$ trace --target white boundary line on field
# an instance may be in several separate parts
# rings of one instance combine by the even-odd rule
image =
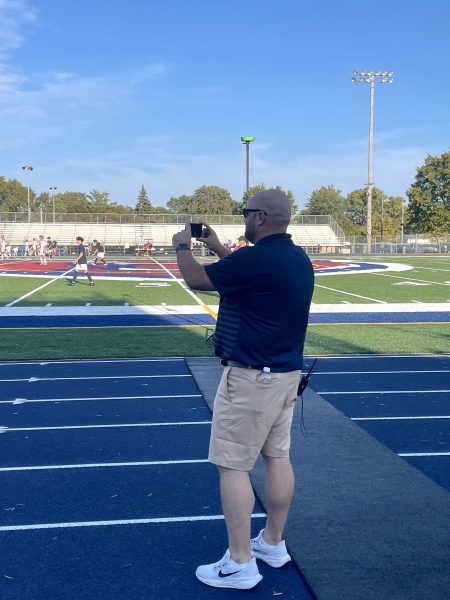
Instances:
[[[161,268],[187,293],[209,314],[217,321],[217,313],[214,311],[207,305],[191,290],[189,288],[184,281],[179,279],[168,269],[161,263],[156,260],[152,257],[150,258],[153,262]]]
[[[71,268],[71,269],[52,279],[41,286],[38,287],[17,299],[7,304],[6,307],[11,307],[17,303],[27,298],[35,293],[51,284],[60,279],[71,272],[75,269],[75,266]]]

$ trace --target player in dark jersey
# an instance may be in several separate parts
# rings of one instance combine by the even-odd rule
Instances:
[[[88,271],[87,261],[86,256],[86,249],[83,243],[84,242],[84,238],[80,236],[76,238],[77,246],[77,257],[74,262],[75,264],[75,271],[71,280],[68,281],[69,285],[73,286],[76,282],[77,277],[79,272],[85,273],[89,281],[89,286],[94,286],[94,283],[92,279],[91,275]]]
[[[94,245],[93,252],[95,258],[92,263],[96,265],[98,261],[101,261],[103,265],[107,264],[104,259],[105,253],[105,248],[103,243],[98,241],[98,240],[94,239],[93,241]]]

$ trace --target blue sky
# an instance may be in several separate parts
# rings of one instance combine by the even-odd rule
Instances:
[[[346,193],[366,184],[369,107],[369,85],[351,84],[352,69],[393,69],[395,83],[375,86],[374,183],[390,195],[404,195],[427,154],[440,154],[450,149],[450,2],[446,0],[379,0],[374,2],[321,0],[314,2],[295,0],[0,0],[0,175],[29,183],[37,193],[56,185],[59,191],[109,191],[111,200],[134,206],[141,184],[146,186],[153,204],[163,206],[171,196],[191,193],[203,183],[227,188],[235,199],[241,198],[245,185],[245,149],[240,140],[241,135],[255,135],[251,150],[251,184],[279,185],[294,192],[298,204],[302,207],[313,189],[331,183]],[[33,165],[33,172],[22,172],[22,165]]]

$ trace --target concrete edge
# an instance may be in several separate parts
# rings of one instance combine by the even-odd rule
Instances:
[[[306,438],[301,431],[300,406],[296,409],[293,423],[291,457],[297,480],[294,500],[286,530],[286,540],[291,554],[318,600],[335,600],[338,596],[350,600],[442,600],[450,594],[450,494],[372,437],[309,388],[304,395],[304,420],[307,432]],[[185,360],[211,411],[222,368],[217,358],[192,358]],[[260,458],[251,475],[252,483],[264,505],[264,463]]]

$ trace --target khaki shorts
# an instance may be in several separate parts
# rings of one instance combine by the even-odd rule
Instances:
[[[260,452],[268,457],[289,457],[290,432],[294,407],[301,373],[299,370],[285,373],[271,373],[271,379],[258,382],[259,370],[233,367],[225,367],[215,399],[208,460],[217,465],[237,470],[248,471],[252,469]]]

